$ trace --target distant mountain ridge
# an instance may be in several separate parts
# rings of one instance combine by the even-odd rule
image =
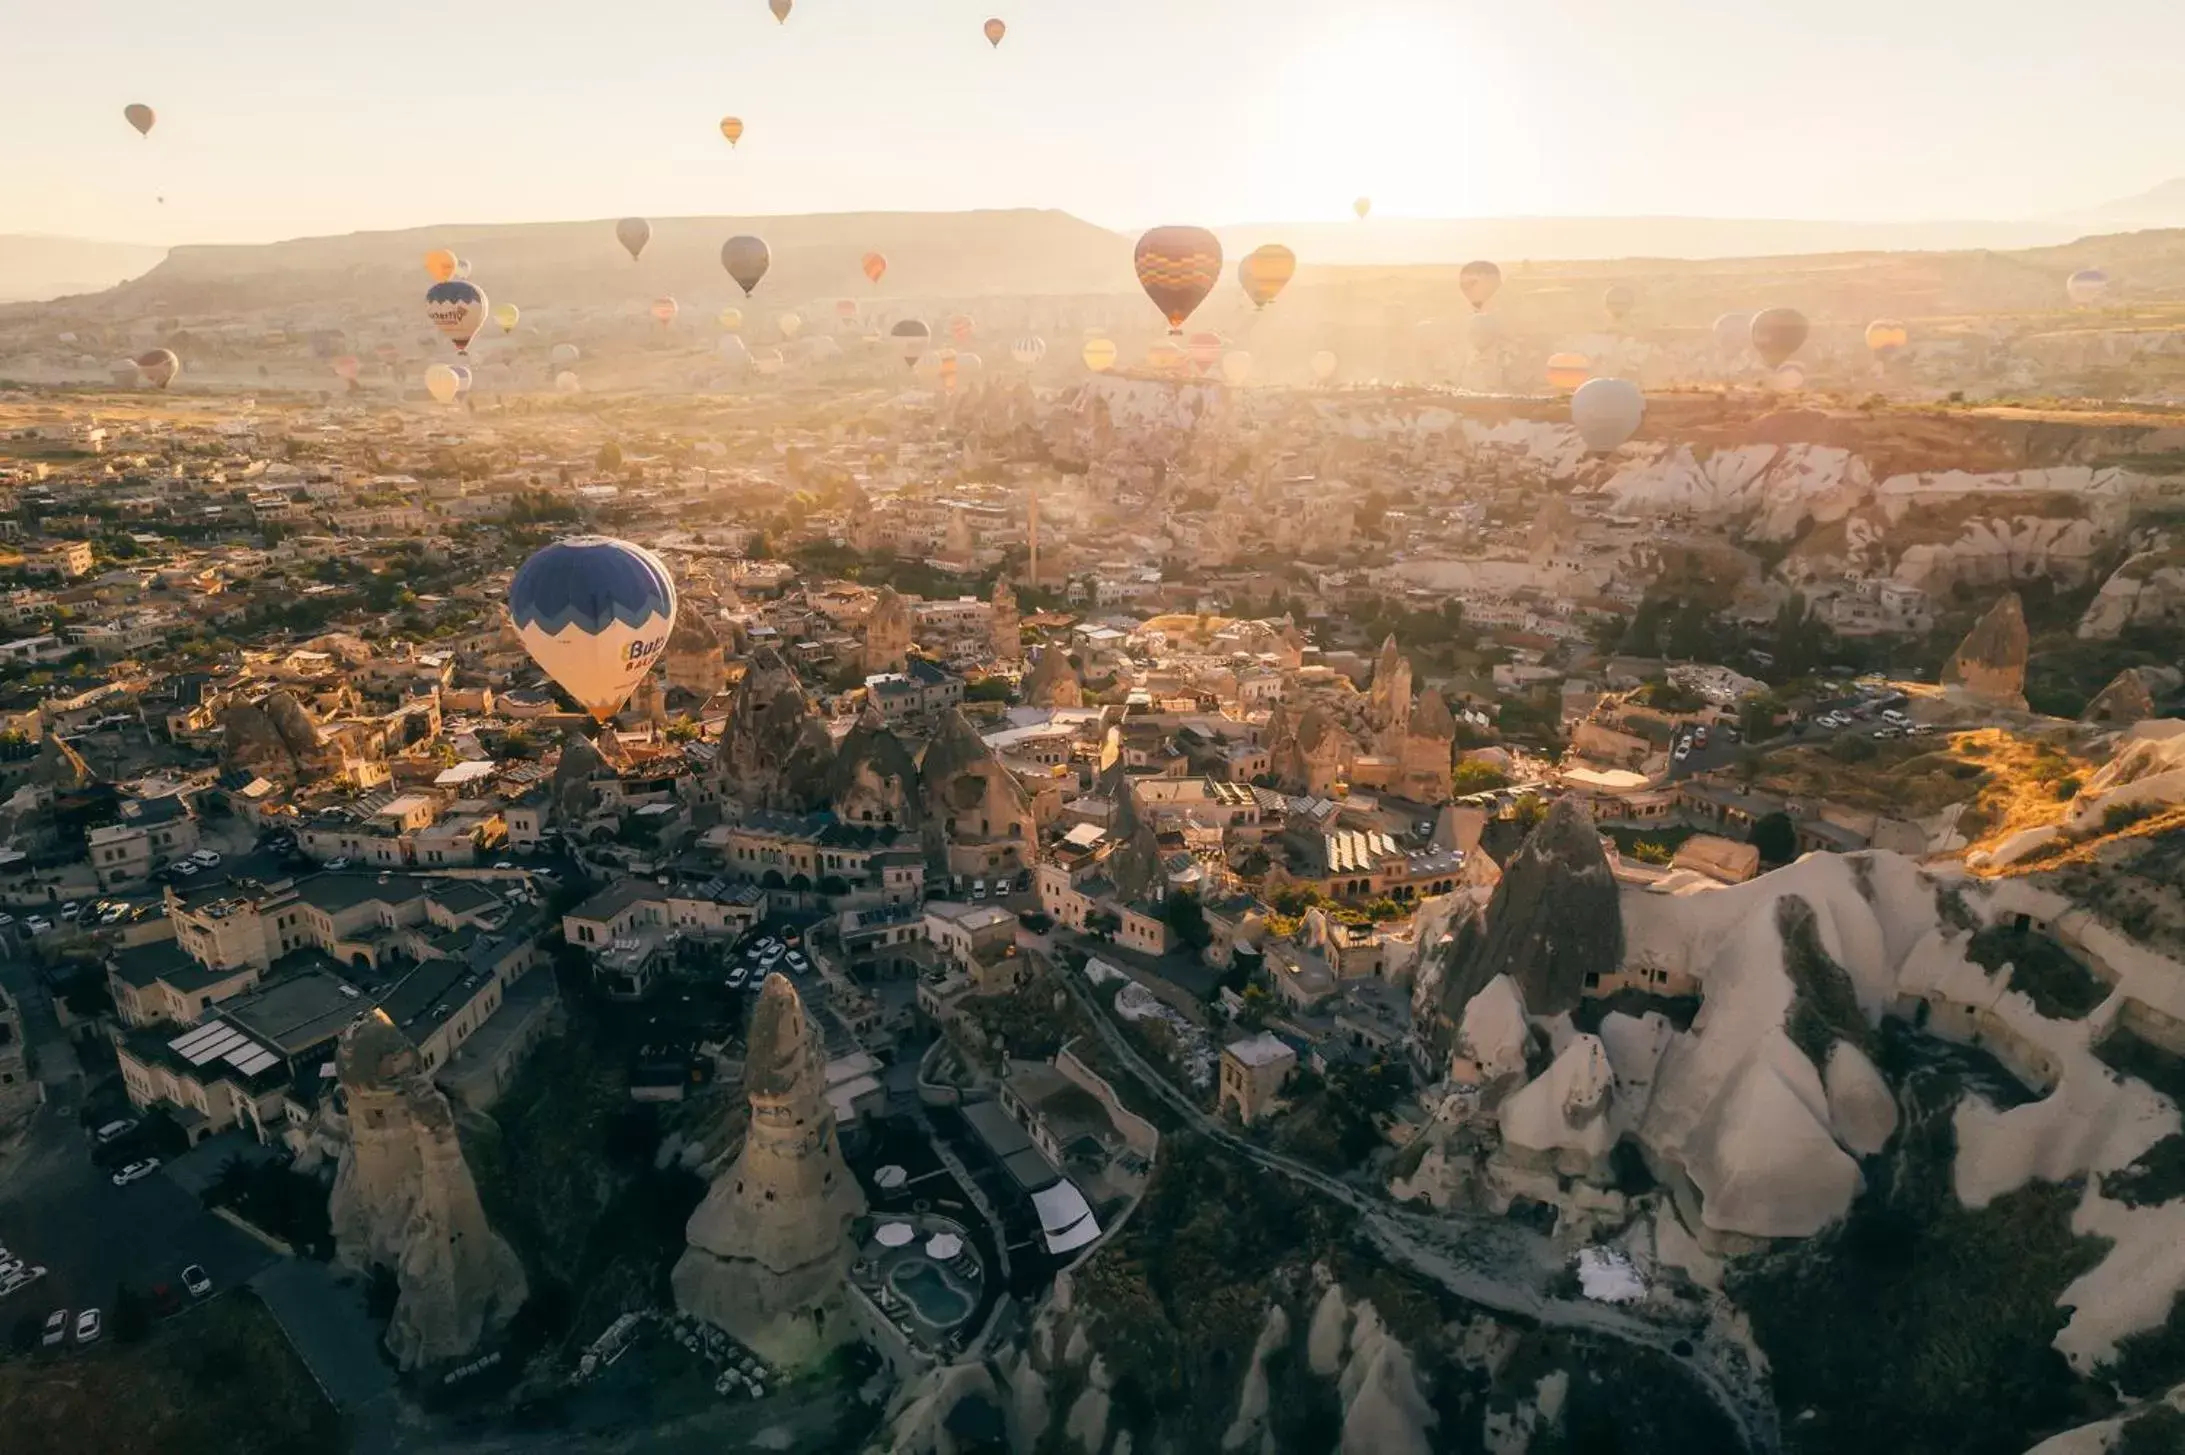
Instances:
[[[2079,231],[2120,232],[2185,227],[2185,176],[2168,180],[2144,192],[2055,216],[2054,222]]]
[[[42,301],[73,294],[99,292],[136,277],[157,265],[168,254],[166,249],[154,246],[32,234],[0,235],[0,303]]]

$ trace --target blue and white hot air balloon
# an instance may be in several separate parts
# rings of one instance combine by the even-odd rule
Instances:
[[[654,554],[627,541],[599,536],[577,536],[550,543],[531,556],[518,570],[511,583],[508,606],[518,637],[535,662],[601,724],[612,718],[664,652],[677,614],[676,593],[668,570]]]

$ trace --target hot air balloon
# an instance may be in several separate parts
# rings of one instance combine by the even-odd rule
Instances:
[[[1042,337],[1029,335],[1018,338],[1011,347],[1012,358],[1018,364],[1027,368],[1035,366],[1043,359],[1047,351],[1046,341]]]
[[[1611,320],[1620,325],[1628,318],[1636,303],[1636,292],[1626,284],[1615,284],[1606,289],[1603,296],[1603,306]]]
[[[679,305],[673,297],[664,295],[654,299],[649,308],[650,315],[663,327],[671,326],[679,312]]]
[[[922,321],[913,319],[899,322],[890,330],[891,336],[898,342],[905,364],[914,367],[930,342],[930,328]]]
[[[1804,389],[1807,377],[1805,367],[1796,361],[1788,361],[1773,369],[1770,378],[1770,387],[1778,393],[1795,393]]]
[[[1750,346],[1753,320],[1752,315],[1733,312],[1720,315],[1711,328],[1717,350],[1725,356],[1734,357],[1742,353]]]
[[[513,331],[520,319],[520,309],[515,305],[508,302],[493,306],[491,313],[493,320],[505,335]]]
[[[763,376],[771,376],[779,372],[784,366],[783,354],[778,350],[769,348],[753,351],[751,358],[754,369]]]
[[[1645,408],[1644,396],[1636,384],[1621,378],[1594,378],[1583,383],[1571,397],[1571,420],[1589,450],[1598,453],[1614,450],[1629,440],[1636,432],[1642,420]]]
[[[2110,278],[2106,272],[2097,268],[2088,268],[2073,273],[2066,282],[2067,296],[2074,305],[2087,306],[2100,300],[2110,288]]]
[[[180,360],[173,351],[161,347],[136,356],[134,361],[146,380],[154,389],[165,389],[179,373],[181,368]]]
[[[1162,226],[1147,231],[1137,242],[1134,257],[1137,276],[1142,288],[1168,321],[1171,333],[1181,335],[1183,324],[1215,286],[1221,272],[1222,252],[1218,239],[1209,230],[1188,226]]]
[[[654,554],[628,542],[600,536],[576,536],[553,542],[532,555],[517,571],[509,587],[508,609],[519,640],[535,662],[601,724],[611,719],[663,654],[677,614],[676,592],[669,571]]]
[[[148,136],[156,121],[156,115],[152,108],[141,103],[132,103],[125,106],[123,112],[126,121],[143,136]]]
[[[1546,379],[1550,387],[1560,390],[1576,390],[1591,377],[1591,362],[1585,355],[1574,352],[1558,352],[1549,357],[1546,367]]]
[[[576,362],[581,357],[579,348],[572,343],[564,342],[555,345],[550,352],[550,359],[553,364],[565,367]]]
[[[777,320],[778,328],[785,339],[794,339],[803,326],[803,320],[800,315],[792,311],[783,313]]]
[[[462,365],[452,366],[457,382],[458,394],[469,393],[473,383],[473,373],[469,367]]]
[[[722,266],[749,297],[770,268],[770,252],[763,239],[750,235],[736,235],[724,242],[720,254]]]
[[[447,249],[435,249],[424,254],[424,265],[430,276],[437,282],[446,282],[453,278],[458,261],[457,256]]]
[[[887,271],[888,261],[884,255],[876,251],[866,253],[863,257],[861,266],[870,283],[877,285]]]
[[[1459,272],[1459,290],[1476,311],[1483,310],[1501,286],[1502,276],[1499,266],[1490,261],[1478,260],[1465,264]]]
[[[997,18],[990,18],[984,23],[983,32],[993,47],[998,48],[1006,33],[1007,28],[1003,21]]]
[[[426,311],[432,324],[452,342],[458,354],[467,353],[467,347],[488,316],[489,304],[485,294],[471,282],[459,280],[450,280],[433,285],[426,295]]]
[[[1468,339],[1475,354],[1485,355],[1499,345],[1502,331],[1499,317],[1485,312],[1477,312],[1470,316],[1468,323]]]
[[[1324,382],[1332,378],[1336,371],[1338,363],[1336,355],[1331,351],[1323,349],[1313,353],[1310,362],[1311,372],[1316,380]]]
[[[467,280],[471,277],[472,265],[467,258],[458,257],[452,277],[457,280]]]
[[[136,388],[142,381],[141,371],[133,358],[120,358],[109,365],[110,378],[115,386],[122,388]]]
[[[1865,342],[1877,359],[1885,365],[1908,346],[1909,336],[1907,327],[1900,321],[1883,319],[1872,322],[1865,331]]]
[[[838,298],[835,303],[835,311],[837,315],[839,327],[847,327],[857,319],[859,312],[859,306],[855,299],[848,298]]]
[[[1361,196],[1354,199],[1352,209],[1357,219],[1361,221],[1366,219],[1372,209],[1372,201],[1370,197]]]
[[[1233,350],[1224,354],[1221,360],[1221,370],[1224,380],[1233,387],[1240,387],[1246,383],[1252,373],[1253,359],[1251,353],[1240,350]]]
[[[1168,375],[1180,373],[1189,364],[1188,355],[1182,345],[1165,337],[1148,348],[1146,361],[1148,368],[1157,374]]]
[[[1287,247],[1276,243],[1258,247],[1238,264],[1238,282],[1256,309],[1262,309],[1280,294],[1293,276],[1296,268],[1296,255]]]
[[[565,370],[558,373],[555,377],[555,385],[558,391],[565,393],[574,393],[580,391],[581,383],[578,374]]]
[[[1105,372],[1114,366],[1118,356],[1117,346],[1107,338],[1095,338],[1087,341],[1081,351],[1081,358],[1088,368],[1095,372]]]
[[[346,381],[353,382],[358,378],[362,362],[354,355],[342,355],[333,359],[331,366],[336,375]]]
[[[951,317],[948,324],[949,335],[959,344],[969,342],[975,334],[975,322],[969,315],[959,314]]]
[[[733,307],[725,307],[718,316],[718,322],[723,329],[732,334],[739,331],[744,321],[741,310]]]
[[[735,116],[724,116],[719,124],[720,132],[733,148],[737,145],[745,129],[743,119]]]
[[[1223,341],[1219,335],[1211,332],[1199,332],[1190,336],[1185,345],[1186,356],[1200,374],[1209,373],[1219,365],[1223,350]]]
[[[1766,309],[1754,317],[1751,329],[1751,342],[1754,350],[1769,368],[1776,368],[1792,357],[1804,343],[1809,333],[1809,323],[1802,313],[1787,307]]]
[[[983,358],[975,352],[958,350],[953,354],[961,371],[967,374],[980,372],[983,368]]]
[[[956,384],[959,370],[959,360],[954,350],[944,350],[938,360],[938,377],[943,390],[952,392]]]
[[[733,334],[726,334],[721,337],[717,346],[720,356],[730,363],[745,364],[750,361],[750,352],[740,337]]]
[[[460,391],[461,385],[459,377],[452,366],[442,363],[434,363],[425,370],[424,383],[427,391],[433,400],[441,404],[451,403]]]
[[[769,9],[779,23],[785,23],[792,9],[792,0],[768,0]]]
[[[652,229],[648,220],[641,217],[625,217],[615,225],[615,237],[629,254],[635,263],[651,239]]]

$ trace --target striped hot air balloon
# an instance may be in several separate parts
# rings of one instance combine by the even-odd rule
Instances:
[[[509,587],[508,608],[517,636],[534,661],[597,721],[611,719],[664,652],[678,610],[675,586],[664,564],[650,552],[627,541],[600,536],[576,536],[551,543],[532,555],[518,570]]]
[[[1220,243],[1214,234],[1204,228],[1172,225],[1153,228],[1142,235],[1135,248],[1134,259],[1138,282],[1168,322],[1172,334],[1181,335],[1183,324],[1204,300],[1219,280],[1223,260]]]
[[[1281,244],[1268,244],[1256,249],[1240,262],[1238,268],[1238,282],[1256,309],[1263,309],[1281,293],[1295,273],[1297,262],[1294,252]]]

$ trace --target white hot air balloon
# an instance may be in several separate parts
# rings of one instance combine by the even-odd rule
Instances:
[[[1637,385],[1626,379],[1598,376],[1587,381],[1574,392],[1571,399],[1571,420],[1590,452],[1604,453],[1618,448],[1634,435],[1643,419],[1646,400]]]
[[[1782,393],[1796,393],[1805,389],[1807,377],[1805,366],[1797,361],[1786,361],[1775,368],[1770,375],[1770,386],[1774,391]]]
[[[2087,268],[2073,273],[2067,281],[2067,296],[2075,306],[2089,306],[2101,300],[2110,288],[2110,276],[2099,268]]]
[[[751,358],[754,369],[762,376],[770,377],[779,373],[784,365],[784,358],[780,351],[772,348],[765,348],[753,352]]]
[[[451,403],[461,391],[461,378],[452,366],[442,363],[435,363],[425,371],[424,382],[428,394],[437,402],[443,404]]]
[[[533,660],[601,724],[612,718],[664,652],[678,611],[675,587],[666,566],[650,552],[628,542],[600,536],[577,536],[551,543],[529,557],[511,580],[507,606],[519,640]]]
[[[559,392],[572,394],[578,392],[581,388],[581,383],[577,374],[571,371],[563,370],[555,376],[555,386]]]
[[[1333,378],[1338,364],[1337,356],[1331,351],[1322,349],[1313,354],[1310,363],[1313,376],[1318,381],[1325,382]]]
[[[802,329],[804,321],[798,313],[792,311],[783,313],[778,320],[778,326],[783,339],[795,339]]]
[[[717,346],[717,350],[723,360],[738,366],[748,365],[750,361],[750,351],[741,338],[734,334],[726,334],[721,337]]]
[[[554,346],[550,353],[551,363],[564,368],[577,362],[580,356],[580,350],[575,344],[563,342]]]

